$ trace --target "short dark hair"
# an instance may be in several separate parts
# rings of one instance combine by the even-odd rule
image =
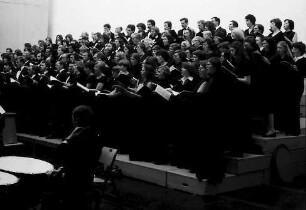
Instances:
[[[156,56],[159,56],[164,57],[162,58],[166,61],[168,61],[170,57],[167,51],[163,49],[161,50],[160,50],[156,52]]]
[[[25,59],[21,56],[20,55],[17,59],[19,62],[24,63],[25,63]]]
[[[89,61],[85,63],[84,66],[84,67],[89,69],[92,70],[94,69],[95,63],[93,61]]]
[[[289,25],[289,27],[292,31],[294,28],[294,21],[290,19],[285,19],[284,22],[287,21],[288,21]]]
[[[275,18],[271,20],[270,23],[273,23],[271,22],[275,23],[275,26],[279,29],[281,29],[282,23],[282,22],[279,18]]]
[[[259,30],[263,35],[264,32],[264,26],[261,24],[256,24]]]
[[[245,42],[248,42],[251,46],[253,51],[259,50],[259,46],[257,45],[255,40],[254,37],[250,36],[251,37],[246,37],[245,40]]]
[[[106,23],[108,24],[104,24],[104,28],[105,27],[110,29],[111,28],[110,24]]]
[[[224,48],[229,50],[230,46],[230,43],[227,41],[223,41],[225,42],[221,42],[219,45],[219,48]]]
[[[72,113],[72,114],[74,121],[77,125],[78,126],[84,127],[91,126],[93,122],[94,114],[92,109],[88,106],[84,105],[80,105],[80,106],[75,107]]]
[[[265,40],[264,39],[264,35],[260,34],[257,34],[256,37],[260,37],[261,41]]]
[[[155,21],[152,19],[150,19],[146,22],[150,22],[152,26],[155,26]]]
[[[200,50],[195,50],[192,54],[198,57],[200,61],[201,60],[204,60],[206,57],[206,55],[204,51]]]
[[[172,22],[168,21],[163,22],[166,23],[171,30],[172,27]]]
[[[234,20],[229,21],[232,22],[232,23],[234,27],[238,27],[238,22]]]
[[[66,69],[66,62],[62,60],[58,60],[58,62],[62,67]]]
[[[305,54],[306,47],[304,43],[302,42],[296,42],[292,44],[292,47],[296,48],[300,51],[302,55]]]
[[[142,28],[141,29],[145,31],[146,29],[146,25],[143,23],[139,23],[135,26]]]
[[[127,28],[130,28],[134,33],[135,29],[135,25],[131,24],[129,24],[128,23]]]
[[[217,23],[218,21],[218,25],[220,25],[220,18],[216,17],[212,17],[212,19],[214,19]]]
[[[145,53],[147,50],[146,46],[143,42],[139,42],[141,43],[138,43],[139,48],[143,50]]]
[[[181,18],[180,21],[184,21],[183,20],[187,23],[188,23],[188,18]]]
[[[250,21],[254,26],[256,22],[256,17],[254,15],[250,14],[249,14],[245,16],[245,19]]]
[[[6,48],[6,51],[10,51],[11,54],[13,52],[12,48]]]
[[[195,75],[197,70],[196,71],[196,67],[193,63],[187,62],[182,62],[182,68],[186,69],[191,76],[194,76]]]

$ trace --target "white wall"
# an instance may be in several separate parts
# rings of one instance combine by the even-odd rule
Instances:
[[[103,24],[108,23],[112,24],[112,30],[119,25],[125,28],[127,24],[132,23],[136,24],[140,22],[145,22],[149,19],[153,19],[157,22],[157,26],[163,29],[163,22],[167,20],[172,21],[174,30],[180,29],[180,24],[179,19],[182,17],[188,17],[190,21],[190,26],[197,30],[197,21],[201,19],[208,20],[213,16],[217,16],[221,18],[221,26],[227,29],[229,21],[233,19],[237,21],[242,29],[246,28],[244,17],[250,13],[256,16],[258,20],[257,23],[262,23],[265,27],[265,36],[269,33],[269,23],[272,18],[278,17],[282,20],[289,18],[295,21],[297,31],[300,40],[306,42],[306,0],[295,0],[293,1],[283,0],[186,0],[95,0],[53,0],[53,9],[51,20],[52,24],[49,29],[49,34],[54,39],[57,33],[65,35],[69,33],[73,34],[75,38],[79,38],[82,31],[92,32],[103,31]]]
[[[82,31],[92,32],[103,31],[103,24],[110,23],[113,29],[117,26],[121,26],[125,28],[127,24],[131,23],[136,24],[151,19],[156,20],[157,26],[163,29],[163,22],[167,20],[172,21],[174,30],[180,29],[180,24],[179,19],[182,17],[188,17],[190,21],[190,26],[197,30],[197,21],[201,19],[208,20],[213,16],[217,16],[221,18],[221,24],[226,30],[230,20],[237,20],[241,28],[246,29],[244,18],[246,14],[250,13],[255,15],[258,19],[257,23],[262,23],[266,27],[265,34],[268,35],[269,21],[276,16],[282,19],[289,18],[295,21],[296,29],[300,40],[306,42],[306,0],[295,0],[291,2],[287,0],[210,0],[149,0],[57,0],[50,0],[50,7],[49,0],[0,0],[0,53],[4,52],[7,47],[18,48],[22,49],[25,42],[36,43],[39,39],[43,39],[48,35],[54,39],[57,34],[64,34],[71,33],[78,39]]]
[[[37,44],[38,39],[43,39],[47,36],[48,22],[48,12],[49,0],[0,0],[0,15],[1,13],[0,22],[0,53],[4,52],[7,47],[13,48],[13,50],[19,48],[23,50],[24,43],[28,42]]]

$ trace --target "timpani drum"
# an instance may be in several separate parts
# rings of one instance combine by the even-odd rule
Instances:
[[[5,157],[0,157],[0,170],[7,172],[10,172],[16,174],[37,175],[41,174],[45,174],[49,171],[51,171],[54,169],[53,165],[45,161],[44,161],[37,159],[27,157],[11,156],[3,156]]]
[[[12,156],[5,156],[0,158],[0,171],[10,173],[16,176],[20,179],[18,183],[18,186],[14,194],[15,194],[14,199],[18,201],[16,204],[13,202],[14,205],[18,205],[24,207],[29,207],[37,205],[39,203],[41,194],[48,177],[47,174],[48,172],[54,170],[53,165],[45,161],[33,158],[26,157]]]
[[[10,209],[8,208],[12,207],[12,202],[11,198],[14,197],[15,193],[15,188],[19,180],[17,177],[11,174],[3,172],[0,171],[0,197],[1,209]]]
[[[20,180],[17,177],[8,173],[2,172],[0,170],[0,186],[1,188],[4,187],[10,186],[15,184]]]

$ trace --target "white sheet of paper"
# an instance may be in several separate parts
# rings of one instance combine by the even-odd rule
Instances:
[[[86,87],[77,82],[77,86],[84,90],[84,91],[89,92],[89,89]]]
[[[6,112],[0,104],[0,113],[1,115],[5,113]]]
[[[10,82],[12,83],[16,83],[20,84],[18,81],[12,78],[10,78]]]
[[[157,85],[155,91],[157,93],[167,100],[169,100],[171,96],[171,93],[159,85]]]
[[[175,97],[176,96],[179,94],[180,94],[180,92],[174,91],[172,89],[172,93]]]
[[[55,81],[62,82],[60,81],[56,78],[52,76],[50,76],[50,81]]]

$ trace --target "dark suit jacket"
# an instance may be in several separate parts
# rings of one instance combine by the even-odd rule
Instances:
[[[253,28],[251,32],[249,32],[249,29],[246,29],[244,32],[245,37],[250,36],[254,37],[255,39],[256,35],[256,33],[255,35],[254,30]]]
[[[192,28],[191,30],[189,27],[185,29],[180,29],[177,34],[178,35],[177,42],[182,43],[180,42],[184,41],[183,35],[183,31],[185,30],[189,30],[190,32],[191,37],[192,39],[195,35],[195,32]]]
[[[66,70],[64,70],[62,71],[56,75],[56,78],[62,82],[65,82],[67,80],[68,76],[67,72],[69,71]]]

